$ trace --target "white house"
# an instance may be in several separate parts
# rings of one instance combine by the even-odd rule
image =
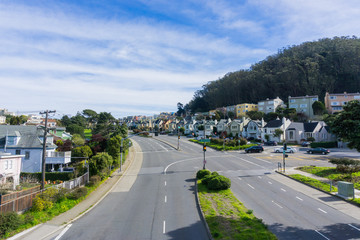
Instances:
[[[250,120],[249,118],[242,117],[242,119],[236,119],[229,123],[229,130],[228,134],[230,134],[235,137],[236,136],[241,136],[242,132],[243,132],[243,128],[247,125]]]
[[[229,125],[231,121],[230,117],[229,119],[221,119],[218,123],[216,127],[217,127],[217,133],[228,132],[229,130]]]
[[[15,189],[18,184],[19,186],[20,180],[21,165],[22,159],[25,155],[11,155],[11,153],[8,153],[0,152],[0,184],[4,184],[11,179],[13,184],[11,189]]]
[[[42,127],[34,126],[12,125],[0,125],[0,151],[6,152],[15,155],[24,155],[22,162],[21,172],[42,172],[42,162],[43,142],[44,130]],[[71,152],[54,152],[57,146],[53,144],[53,136],[48,133],[46,144],[46,163],[51,170],[53,164],[65,165],[71,162]]]
[[[243,131],[242,136],[246,138],[248,138],[252,137],[255,139],[261,139],[261,137],[265,123],[263,119],[261,121],[257,120],[250,120],[247,125],[243,128]]]
[[[261,138],[263,139],[261,140],[266,140],[265,135],[268,135],[270,141],[275,141],[280,142],[285,140],[285,132],[291,123],[292,122],[284,117],[281,120],[279,119],[274,120],[270,121],[264,126]],[[281,129],[283,132],[280,137],[275,137],[274,135],[276,131],[276,129]]]
[[[303,141],[307,140],[309,138],[314,138],[315,142],[326,141],[336,141],[336,136],[330,133],[328,127],[325,122],[321,121],[317,122],[308,122],[304,123],[298,122],[294,122],[290,124],[286,131],[286,141],[289,142],[296,143],[300,143]]]
[[[258,111],[262,112],[266,114],[271,112],[275,112],[276,108],[280,106],[281,107],[286,107],[286,106],[283,101],[278,97],[274,99],[270,99],[268,98],[265,100],[259,101],[258,104]]]

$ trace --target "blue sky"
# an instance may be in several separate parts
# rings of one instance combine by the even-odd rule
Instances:
[[[0,59],[1,107],[18,113],[35,111],[56,110],[59,117],[89,108],[99,112],[103,111],[110,112],[117,117],[136,115],[150,115],[164,111],[176,111],[177,102],[187,103],[192,99],[194,92],[210,81],[217,80],[227,73],[247,68],[273,54],[282,48],[327,37],[342,36],[360,36],[360,4],[354,0],[297,0],[277,0],[229,1],[195,0],[169,1],[161,0],[102,1],[88,0],[64,1],[56,0],[0,0]]]

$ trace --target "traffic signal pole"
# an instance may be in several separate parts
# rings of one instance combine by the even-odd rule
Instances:
[[[206,169],[206,161],[205,156],[206,148],[206,144],[204,141],[203,148],[203,152],[204,156],[203,163],[203,169]]]

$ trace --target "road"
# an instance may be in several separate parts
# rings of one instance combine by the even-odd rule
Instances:
[[[232,191],[237,197],[247,208],[252,209],[257,217],[262,219],[268,225],[270,230],[280,239],[360,239],[360,210],[356,208],[355,213],[350,216],[339,211],[328,205],[327,202],[333,202],[333,204],[341,204],[343,201],[325,194],[322,200],[310,197],[298,191],[299,186],[295,185],[295,189],[282,183],[284,181],[284,177],[274,173],[278,162],[282,162],[282,154],[275,154],[272,147],[266,149],[264,154],[244,154],[243,151],[239,152],[231,152],[225,153],[214,151],[206,151],[207,168],[212,171],[216,171],[230,178],[232,182]],[[313,155],[305,154],[301,152],[290,155],[289,160],[285,160],[288,167],[303,165],[329,166],[328,159],[329,156]],[[201,151],[201,146],[190,146],[186,139],[182,139],[180,146],[186,152]],[[175,144],[178,139],[161,136],[161,138],[165,138]],[[324,194],[315,190],[314,196]],[[306,191],[314,191],[310,188]]]
[[[132,184],[118,184],[105,199],[87,214],[50,238],[58,240],[62,239],[209,239],[195,204],[194,178],[196,171],[203,167],[203,157],[202,146],[190,142],[185,138],[180,138],[180,152],[168,145],[154,139],[135,137],[134,139],[138,144],[138,154],[142,154],[142,161],[138,172],[130,172],[127,177]],[[247,154],[236,152],[220,152],[207,148],[206,155],[206,167],[212,171],[216,171],[232,179],[232,191],[246,207],[253,210],[255,215],[266,223],[271,231],[280,239],[360,239],[360,212],[358,208],[352,213],[346,214],[331,206],[344,204],[342,200],[337,199],[288,179],[274,172],[281,154],[272,156],[270,148],[261,154]],[[290,167],[298,164],[311,165],[330,165],[326,160],[318,159],[314,156],[303,159],[304,154],[298,153],[291,156],[286,164]],[[178,140],[176,136],[159,136],[158,139],[177,146]]]
[[[52,239],[87,239],[166,239],[208,239],[207,233],[196,206],[195,195],[195,172],[193,166],[186,163],[197,160],[194,157],[184,159],[184,155],[168,145],[150,138],[133,137],[135,141],[139,144],[138,153],[143,155],[141,168],[138,173],[134,173],[133,185],[128,187],[121,186],[121,181],[94,209],[65,229],[59,238],[59,232],[52,236]]]

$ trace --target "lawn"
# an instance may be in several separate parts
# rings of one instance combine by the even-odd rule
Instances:
[[[225,145],[225,151],[232,150],[242,150],[252,146],[256,145],[258,144],[248,144],[250,145],[233,146],[229,146]],[[206,146],[213,148],[217,150],[222,151],[224,150],[224,148],[223,144],[208,143],[210,142],[206,143]],[[203,145],[203,143],[199,141],[194,139],[190,139],[189,141]]]
[[[199,179],[198,192],[200,204],[211,233],[214,239],[277,239],[275,235],[268,230],[266,225],[262,221],[261,219],[258,219],[253,215],[252,210],[248,210],[233,194],[230,189],[218,191],[211,191],[206,188],[206,186],[202,185]]]
[[[330,179],[334,181],[342,181],[351,182],[354,184],[354,188],[360,190],[360,172],[350,173],[342,173],[337,171],[335,167],[322,167],[310,166],[306,166],[304,167],[299,167],[298,169],[302,171],[310,173],[315,175],[318,176]]]

